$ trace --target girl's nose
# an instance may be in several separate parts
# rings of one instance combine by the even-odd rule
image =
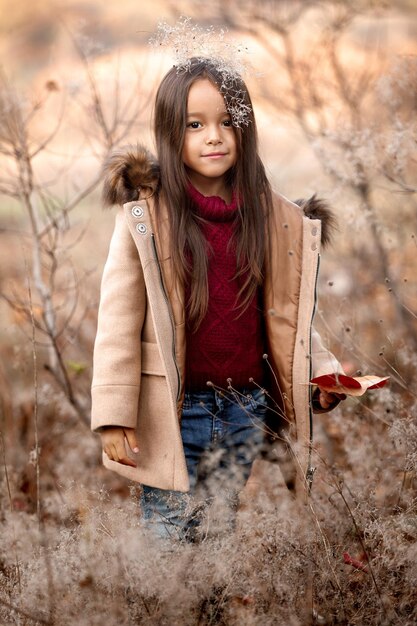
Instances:
[[[209,144],[216,144],[221,143],[221,136],[219,131],[217,127],[210,127],[207,132],[206,139],[206,143]]]

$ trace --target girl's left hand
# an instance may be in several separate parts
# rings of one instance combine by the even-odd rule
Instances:
[[[326,410],[334,408],[342,400],[346,400],[346,395],[338,393],[331,393],[319,387],[316,391],[315,398],[314,398],[318,403],[321,409]]]

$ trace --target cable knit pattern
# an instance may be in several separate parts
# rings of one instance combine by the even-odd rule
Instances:
[[[190,185],[189,192],[198,213],[205,220],[201,226],[204,235],[211,247],[209,254],[208,277],[209,299],[207,314],[197,331],[193,332],[189,324],[186,325],[186,344],[187,348],[186,371],[186,389],[191,390],[204,390],[207,386],[207,380],[222,387],[227,387],[227,378],[231,378],[233,386],[238,388],[251,386],[248,381],[252,377],[258,384],[262,384],[263,376],[263,346],[262,315],[260,305],[260,289],[256,292],[248,308],[242,313],[235,308],[240,282],[234,278],[237,269],[236,250],[232,242],[229,246],[233,234],[237,204],[235,196],[229,206],[218,196],[205,197]],[[190,284],[186,284],[185,295],[188,301],[190,294]]]

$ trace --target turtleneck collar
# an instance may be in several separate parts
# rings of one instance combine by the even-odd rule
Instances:
[[[227,204],[220,196],[205,196],[198,191],[190,182],[188,188],[188,192],[197,209],[198,215],[210,221],[219,222],[225,222],[233,220],[236,214],[237,204],[235,193],[232,194],[232,200],[230,204]]]

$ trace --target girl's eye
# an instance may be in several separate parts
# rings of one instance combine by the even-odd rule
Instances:
[[[223,125],[227,127],[231,127],[232,126],[232,122],[231,119],[226,119],[223,121]]]
[[[193,122],[189,122],[186,126],[188,128],[196,129],[200,127],[200,122],[196,121],[191,121]]]

